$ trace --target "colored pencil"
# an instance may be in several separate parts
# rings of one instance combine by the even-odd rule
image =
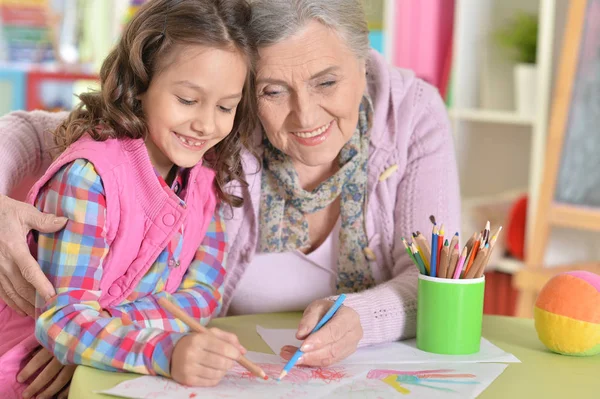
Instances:
[[[330,308],[313,329],[310,334],[317,332],[320,328],[332,318],[341,306],[346,297],[345,294],[341,294]],[[278,379],[279,380],[285,377],[294,366],[298,360],[304,353],[299,348],[296,352],[284,367]]]
[[[448,269],[446,274],[447,278],[453,278],[456,268],[459,256],[459,245],[457,241],[452,249],[450,258],[449,259]]]
[[[406,249],[406,251],[413,262],[414,263],[418,266],[418,265],[408,244],[404,237],[401,238],[401,239]]]
[[[444,241],[444,235],[445,233],[443,224],[442,224],[439,230],[438,237],[438,242],[437,261],[437,265],[438,275],[440,270],[441,256],[441,251],[443,247]],[[441,276],[439,277],[443,277],[445,276]]]
[[[468,251],[470,251],[477,237],[477,233],[472,233],[474,234],[470,237],[465,246],[466,246]]]
[[[411,250],[412,248],[413,255],[417,263],[417,265],[422,275],[427,275],[428,273],[424,263],[423,259],[414,241],[411,245]]]
[[[429,245],[427,241],[421,232],[418,231],[412,235],[414,237],[413,241],[416,241],[417,246],[421,255],[422,255],[428,274],[430,270],[430,263],[429,263],[431,255],[431,251]]]
[[[460,277],[462,270],[467,254],[467,248],[465,245],[457,263],[456,268],[454,272],[453,279],[457,279]]]
[[[212,334],[211,332],[190,316],[183,310],[171,302],[167,299],[163,297],[158,299],[158,303],[165,309],[171,313],[174,316],[183,322],[192,330],[198,333],[208,334]],[[236,361],[242,366],[256,376],[265,380],[269,378],[264,371],[258,366],[243,356],[242,356]]]
[[[465,268],[464,273],[468,273],[476,257],[481,244],[481,238],[483,237],[479,237],[479,238],[474,244],[472,248],[469,253]]]
[[[489,245],[489,250],[487,256],[485,260],[485,265],[487,266],[491,257],[494,247],[499,235],[502,230],[502,226],[500,226],[494,234],[491,239]],[[483,271],[482,270],[479,276],[479,274],[475,277],[480,277],[483,273]]]
[[[465,273],[465,278],[467,279],[474,278],[475,276],[478,272],[480,267],[483,266],[485,259],[487,256],[488,248],[483,248],[477,252],[475,259],[472,265]]]
[[[447,239],[446,239],[442,248],[440,252],[440,258],[438,276],[442,278],[447,278],[448,265],[448,261],[450,257],[449,254],[449,243]]]
[[[434,224],[432,231],[432,248],[430,266],[431,271],[430,275],[433,277],[437,277],[437,269],[438,247],[438,233],[437,228]]]

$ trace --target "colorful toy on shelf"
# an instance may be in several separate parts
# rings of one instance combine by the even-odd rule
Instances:
[[[580,356],[590,356],[600,353],[600,275],[585,271],[574,271],[559,274],[552,278],[541,291],[537,299],[534,310],[535,325],[539,338],[551,351],[565,355]]]
[[[23,62],[27,63],[52,61],[54,57],[51,34],[49,27],[47,11],[49,6],[49,0],[0,0],[0,60],[7,62]]]
[[[27,74],[26,109],[31,110],[39,109],[52,111],[65,110],[70,110],[78,101],[76,95],[95,87],[98,77],[94,75],[81,73],[32,71]],[[82,88],[82,82],[89,82],[89,84],[84,83]]]

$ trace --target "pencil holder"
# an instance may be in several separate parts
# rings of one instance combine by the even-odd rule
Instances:
[[[417,348],[424,351],[440,354],[463,355],[476,353],[480,350],[485,282],[485,277],[474,279],[457,279],[437,278],[419,274],[418,289],[417,322]]]

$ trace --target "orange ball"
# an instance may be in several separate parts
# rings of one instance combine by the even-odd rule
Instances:
[[[544,286],[537,299],[534,310],[535,326],[539,338],[550,350],[561,354],[579,356],[590,356],[600,353],[600,276],[586,271],[575,271],[560,274],[554,277]]]

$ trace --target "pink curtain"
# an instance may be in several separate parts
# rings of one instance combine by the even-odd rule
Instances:
[[[452,37],[455,0],[390,0],[395,2],[394,50],[393,61],[396,66],[414,70],[418,76],[439,88],[444,96],[448,82],[451,63],[452,45]]]

